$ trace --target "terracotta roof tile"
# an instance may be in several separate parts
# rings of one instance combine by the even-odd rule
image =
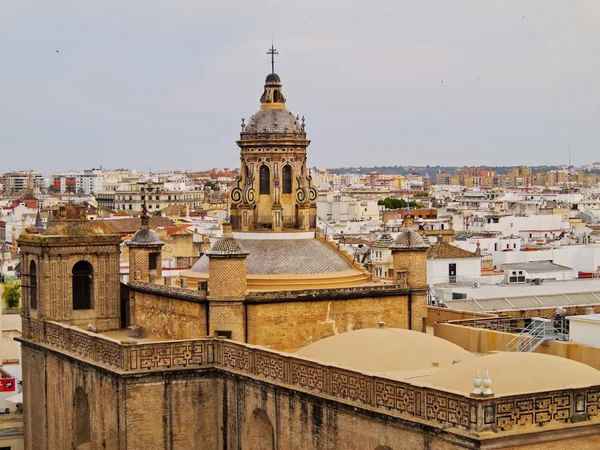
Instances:
[[[427,258],[432,259],[452,259],[471,258],[475,258],[478,256],[476,254],[468,251],[447,243],[443,241],[438,241],[428,249],[427,254]]]

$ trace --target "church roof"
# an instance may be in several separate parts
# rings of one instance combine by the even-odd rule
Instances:
[[[465,360],[475,358],[471,353],[450,342],[432,335],[403,329],[391,328],[366,328],[343,333],[319,340],[301,349],[297,353],[302,356],[354,369],[378,373],[425,370],[449,365],[458,360]]]
[[[472,380],[478,369],[482,379],[487,369],[493,382],[492,389],[495,395],[509,395],[580,387],[594,385],[600,385],[600,371],[582,363],[562,357],[531,352],[499,352],[494,354],[473,358],[452,366],[443,368],[435,373],[414,381],[437,388],[465,393],[470,393],[473,389]]]
[[[460,248],[450,244],[439,239],[433,246],[431,246],[427,252],[427,258],[432,259],[454,259],[471,258],[475,258],[478,256],[476,254]]]
[[[262,239],[258,240],[248,239],[238,239],[240,246],[249,253],[247,260],[247,271],[248,275],[307,274],[313,274],[342,272],[352,269],[351,265],[333,249],[323,242],[314,239]],[[201,273],[208,273],[208,256],[202,256],[190,270]]]
[[[429,247],[418,233],[411,229],[405,228],[399,234],[396,238],[394,243],[389,248],[396,249],[425,249]]]

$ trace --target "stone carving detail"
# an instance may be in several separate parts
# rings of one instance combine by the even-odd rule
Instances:
[[[93,345],[93,338],[82,333],[71,331],[70,342],[70,347],[72,352],[78,354],[83,357],[92,359],[94,358]]]
[[[367,404],[371,404],[371,399],[372,383],[369,377],[349,371],[335,370],[330,371],[331,377],[331,391],[332,395]],[[323,372],[323,379],[327,375]]]
[[[297,360],[291,360],[291,384],[319,392],[326,392],[327,380],[327,373],[324,367],[314,364]]]
[[[242,347],[237,347],[227,343],[223,343],[222,348],[222,363],[225,367],[229,367],[247,372],[251,372],[250,359],[250,350]]]
[[[204,346],[202,342],[195,342],[182,342],[170,344],[145,344],[131,349],[131,356],[130,365],[131,369],[144,368],[148,369],[161,368],[186,367],[190,365],[200,365],[205,363],[204,350]]]
[[[96,348],[97,354],[97,360],[102,363],[107,364],[121,369],[122,358],[121,357],[120,344],[101,339],[98,339]]]
[[[600,391],[593,391],[587,393],[587,415],[590,417],[596,417],[599,415],[600,405]]]
[[[256,374],[282,382],[285,382],[285,362],[282,356],[270,354],[262,352],[257,352],[255,356],[255,370]]]
[[[43,328],[42,323],[38,321],[29,319],[31,320],[23,322],[28,325],[29,331],[26,330],[24,335],[29,336],[32,340],[36,341],[40,341],[44,338],[42,334]]]
[[[513,400],[500,402],[497,406],[496,422],[497,426],[503,429],[509,429],[515,426],[532,425],[542,425],[553,421],[562,422],[569,421],[571,417],[571,396],[563,394],[554,396],[546,396],[538,398],[518,398]]]
[[[46,322],[45,327],[46,342],[51,345],[61,348],[61,349],[70,350],[70,346],[67,345],[68,339],[68,329],[63,328],[63,327],[47,323]]]
[[[417,416],[422,416],[421,405],[421,393],[409,386],[398,383],[393,383],[381,381],[375,381],[375,400],[376,406],[380,406]]]
[[[437,420],[441,422],[467,427],[471,424],[469,403],[459,398],[427,392],[425,395],[426,397],[426,418],[432,420]]]

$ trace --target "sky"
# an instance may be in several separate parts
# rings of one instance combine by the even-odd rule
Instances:
[[[305,116],[309,146],[308,163],[319,168],[382,165],[510,165],[567,164],[571,147],[573,165],[600,161],[600,2],[596,0],[306,0],[294,2],[279,0],[88,0],[0,0],[0,172],[32,169],[47,173],[103,167],[145,170],[194,170],[238,166],[240,121],[258,111],[265,76],[271,71],[267,52],[273,38],[278,53],[275,69],[280,76],[289,111]]]

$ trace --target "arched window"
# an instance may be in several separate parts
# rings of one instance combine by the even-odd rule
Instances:
[[[264,194],[270,194],[270,170],[268,166],[264,165],[260,167],[260,182],[259,191],[261,195]]]
[[[89,409],[88,396],[81,387],[76,387],[73,403],[73,441],[75,449],[89,448],[85,444],[90,443],[90,413]]]
[[[72,273],[72,278],[73,310],[92,309],[93,272],[93,269],[90,263],[86,261],[79,261],[73,266]]]
[[[248,440],[242,447],[243,449],[262,450],[272,450],[275,448],[274,443],[274,431],[270,420],[266,412],[261,409],[255,409],[252,414],[248,422],[248,431],[246,435]]]
[[[29,267],[29,281],[30,309],[37,309],[37,269],[35,261],[31,260]]]
[[[282,170],[282,193],[285,194],[291,194],[292,192],[292,167],[289,165],[285,165]]]

